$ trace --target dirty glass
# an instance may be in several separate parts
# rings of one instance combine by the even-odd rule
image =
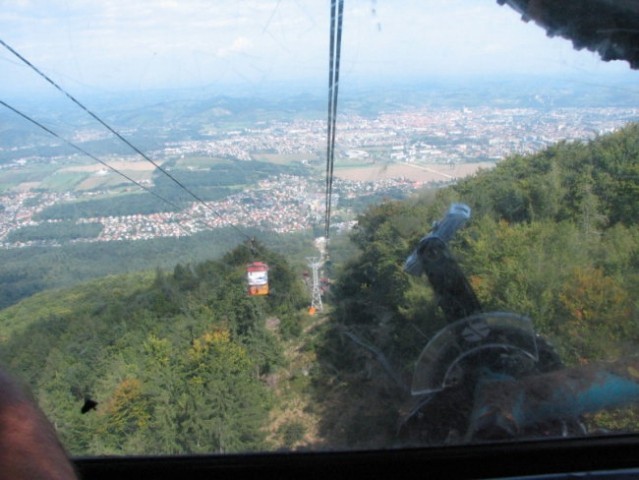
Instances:
[[[0,20],[0,364],[29,387],[73,456],[189,454],[397,448],[621,434],[639,429],[639,362],[633,357],[639,338],[636,295],[639,242],[639,144],[636,39],[639,28],[638,2],[509,0],[197,1],[111,1],[18,2],[2,5]]]

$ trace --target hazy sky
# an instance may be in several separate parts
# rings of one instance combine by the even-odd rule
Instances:
[[[0,37],[62,85],[74,92],[106,92],[171,87],[232,85],[249,93],[283,81],[296,83],[309,88],[326,88],[328,74],[329,0],[0,0]],[[531,23],[524,23],[512,9],[498,5],[495,0],[345,0],[341,80],[343,85],[364,83],[368,80],[423,79],[441,75],[501,75],[509,73],[566,73],[586,76],[611,73],[633,75],[625,62],[604,63],[588,51],[575,52],[569,41],[559,38],[548,39],[543,30]],[[0,81],[3,95],[52,88],[0,46]]]

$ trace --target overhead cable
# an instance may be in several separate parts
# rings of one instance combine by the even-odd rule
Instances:
[[[0,38],[0,43],[13,54],[32,69],[54,87],[62,93],[79,107],[102,125],[119,139],[141,156],[147,161],[154,165],[157,169],[167,176],[179,186],[186,191],[198,201],[202,200],[168,172],[120,134],[73,96],[14,49]]]
[[[117,169],[70,141],[66,139],[42,124],[12,106],[1,100],[0,101],[0,105],[2,105],[56,138],[62,141],[74,149],[98,162],[129,181],[176,209],[178,212],[182,208],[178,206],[173,202],[163,197],[158,194]]]
[[[0,104],[51,135],[65,143],[76,150],[103,165],[117,174],[159,199],[171,206],[178,212],[181,208],[173,202],[163,197],[117,169],[70,141],[62,137],[58,134],[42,124],[12,106],[1,100],[0,99]],[[178,222],[178,226],[186,236],[190,236],[190,232],[186,231]]]
[[[171,174],[120,134],[78,100],[59,85],[18,52],[0,38],[0,44],[2,45],[14,55],[33,70],[50,84],[62,93],[74,103],[102,125],[124,143],[132,149],[166,176],[198,202],[203,205],[219,218],[223,218],[220,214],[214,210],[202,199]],[[253,239],[233,224],[228,224],[237,232],[248,240]]]
[[[327,128],[327,151],[326,174],[326,195],[325,226],[325,238],[329,239],[332,202],[332,191],[334,164],[335,139],[339,77],[341,49],[342,25],[344,0],[331,0],[331,13],[330,34],[329,57],[328,115]]]

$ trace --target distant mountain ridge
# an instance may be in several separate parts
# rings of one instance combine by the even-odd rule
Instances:
[[[625,106],[639,101],[639,94],[632,87],[632,78],[594,78],[586,83],[579,77],[570,80],[541,76],[516,76],[501,78],[434,78],[429,81],[410,82],[391,88],[384,84],[383,79],[340,92],[340,113],[345,114],[373,115],[391,109],[407,109],[421,104],[436,107],[455,107],[498,106],[504,108],[530,107],[539,108],[577,108],[615,106]],[[212,87],[203,89],[108,93],[77,96],[91,109],[116,129],[124,131],[134,129],[137,133],[131,140],[142,143],[142,148],[151,148],[158,140],[175,137],[181,139],[196,136],[201,128],[213,122],[251,122],[276,119],[282,116],[310,118],[322,120],[326,118],[326,100],[323,92],[310,89],[292,94],[286,89],[262,92],[261,96],[246,97],[239,92],[231,95]],[[49,99],[21,99],[13,105],[49,125],[54,131],[68,138],[78,129],[91,128],[102,130],[101,126],[73,104],[63,98],[53,97]],[[2,122],[3,146],[20,148],[32,144],[37,147],[57,145],[58,142],[6,109],[0,109],[0,118]],[[17,152],[0,151],[0,163],[16,158]],[[28,150],[21,155],[37,154],[38,150]]]

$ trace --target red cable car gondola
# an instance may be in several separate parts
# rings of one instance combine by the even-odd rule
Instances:
[[[268,272],[269,268],[267,264],[262,262],[254,262],[247,265],[248,294],[252,296],[265,295],[269,295]]]

